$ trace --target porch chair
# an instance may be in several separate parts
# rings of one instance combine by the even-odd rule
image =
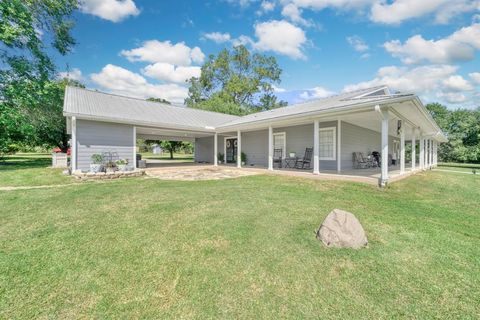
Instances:
[[[313,148],[306,148],[305,151],[304,157],[301,159],[297,159],[294,167],[297,169],[310,169],[311,160],[313,151]]]
[[[363,154],[360,152],[353,152],[353,164],[355,169],[362,169],[367,168],[369,167],[369,163],[368,161],[364,159]]]
[[[275,163],[278,163],[278,168],[282,168],[283,155],[283,151],[280,147],[280,149],[274,149],[273,160],[273,164],[275,167]]]

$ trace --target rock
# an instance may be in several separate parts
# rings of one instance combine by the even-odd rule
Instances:
[[[316,234],[317,239],[322,241],[326,246],[331,247],[351,248],[358,249],[367,245],[368,241],[364,229],[356,217],[351,213],[339,209],[335,209],[329,213],[321,225]]]

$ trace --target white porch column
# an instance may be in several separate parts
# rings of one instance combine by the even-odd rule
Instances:
[[[405,132],[404,128],[402,128],[400,134],[400,174],[406,173],[405,172]]]
[[[136,153],[136,128],[134,125],[133,130],[133,166],[135,170],[137,168]]]
[[[241,151],[242,153],[241,144],[241,132],[239,129],[237,132],[237,167],[240,168],[241,168]]]
[[[272,126],[269,126],[268,135],[268,170],[273,170],[273,130]]]
[[[436,141],[434,141],[434,166],[437,167],[438,161],[438,142]]]
[[[388,160],[389,142],[388,144],[389,136],[388,137],[389,130],[389,115],[388,110],[382,109],[380,111],[382,116],[381,131],[381,143],[382,147],[381,156],[382,157],[381,162],[381,172],[380,185],[385,186],[388,181]]]
[[[342,121],[340,120],[338,120],[337,125],[338,138],[337,155],[337,172],[340,172],[341,170],[341,131],[342,133],[341,128]]]
[[[430,139],[427,139],[425,148],[426,152],[425,156],[426,158],[425,162],[427,165],[427,169],[430,169]]]
[[[420,137],[419,146],[420,148],[419,153],[420,151],[419,158],[419,165],[421,170],[423,170],[425,167],[425,156],[424,158],[425,151],[425,140],[421,135]]]
[[[433,140],[430,140],[430,152],[429,154],[430,158],[429,160],[430,168],[434,167],[433,166]]]
[[[218,135],[216,132],[214,135],[214,166],[218,166]]]
[[[313,173],[315,174],[319,174],[319,122],[320,121],[316,120],[314,122],[314,144],[313,149],[314,157],[314,168]]]
[[[76,169],[77,171],[77,146],[76,127],[76,117],[74,116],[72,117],[71,118],[71,162],[72,171],[73,173]]]
[[[411,158],[411,168],[412,172],[415,171],[416,167],[416,129],[413,129],[412,132],[412,136],[411,143],[412,147]]]

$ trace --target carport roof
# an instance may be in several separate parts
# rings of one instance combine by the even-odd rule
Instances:
[[[100,121],[127,123],[140,125],[191,130],[212,130],[219,125],[236,119],[240,117],[225,114],[171,105],[134,98],[99,92],[81,88],[68,86],[65,93],[64,106],[63,112],[65,116],[75,116],[88,119]]]

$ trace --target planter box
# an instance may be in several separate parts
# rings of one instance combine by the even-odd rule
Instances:
[[[66,153],[52,153],[52,167],[55,168],[67,168],[68,164],[68,158]]]

